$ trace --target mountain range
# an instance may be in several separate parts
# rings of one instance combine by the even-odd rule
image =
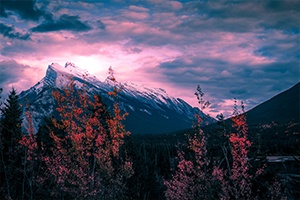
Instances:
[[[191,106],[182,99],[173,97],[167,94],[165,90],[161,88],[152,88],[130,82],[119,83],[123,86],[119,94],[118,100],[121,110],[129,114],[124,122],[126,129],[133,134],[156,134],[173,132],[191,128],[195,118],[195,114],[199,114],[204,120],[203,124],[214,124],[216,120],[206,115],[197,108]],[[64,66],[54,63],[49,65],[44,78],[28,90],[21,92],[19,96],[21,104],[29,104],[32,110],[33,120],[35,131],[37,131],[39,125],[45,117],[51,117],[55,109],[55,101],[52,95],[52,91],[56,89],[61,89],[67,85],[73,79],[75,84],[79,88],[84,85],[88,95],[92,95],[96,94],[100,95],[110,111],[113,107],[114,99],[107,94],[114,89],[115,83],[108,79],[102,82],[95,76],[89,75],[87,71],[77,67],[74,63],[67,62]],[[247,123],[252,126],[271,123],[275,122],[282,123],[294,122],[299,123],[300,109],[299,110],[300,82],[289,89],[277,95],[253,108],[245,113],[247,117]],[[24,123],[26,128],[27,122],[25,118]],[[229,124],[231,119],[227,119]]]
[[[252,149],[256,151],[263,152],[269,155],[295,155],[298,150],[299,153],[300,131],[300,83],[299,82],[285,91],[278,94],[248,111],[244,113],[248,127],[248,137],[252,144]],[[203,132],[208,136],[208,146],[211,152],[223,154],[221,146],[224,145],[225,138],[224,131],[228,134],[235,131],[232,127],[232,118],[228,118],[219,124],[219,122],[210,124],[202,128]],[[152,142],[169,142],[170,144],[186,141],[187,135],[192,135],[196,132],[191,127],[190,129],[182,130],[166,134],[142,136],[138,135],[138,139],[142,141],[146,139]]]
[[[300,93],[300,82],[290,88],[278,94],[266,101],[260,104],[246,112],[242,114],[244,114],[246,118],[246,122],[252,131],[260,128],[261,127],[273,125],[277,126],[279,125],[287,130],[293,126],[293,129],[298,129],[298,135],[300,132],[299,128],[300,126],[300,99],[299,101]],[[231,127],[233,119],[229,118],[225,120],[226,127]],[[214,123],[205,128],[212,129],[212,130],[216,128],[218,123]]]
[[[191,106],[183,100],[178,98],[173,97],[167,94],[165,90],[161,88],[150,88],[130,82],[121,83],[122,89],[118,96],[118,102],[122,111],[129,114],[124,122],[126,129],[133,134],[152,134],[165,133],[190,128],[195,118],[195,114],[199,114],[206,121],[202,122],[206,124],[214,123],[216,120],[206,115],[197,108]],[[61,89],[73,80],[76,87],[80,88],[84,86],[88,95],[92,95],[97,94],[101,96],[108,109],[112,110],[114,99],[107,94],[114,89],[115,83],[108,79],[102,82],[95,76],[89,75],[87,71],[83,70],[72,63],[68,62],[64,66],[54,63],[48,66],[45,77],[31,88],[20,93],[20,100],[23,105],[29,104],[32,111],[34,127],[36,132],[43,118],[52,116],[55,109],[55,101],[52,95],[52,91],[56,89]],[[27,125],[26,118],[23,124]]]

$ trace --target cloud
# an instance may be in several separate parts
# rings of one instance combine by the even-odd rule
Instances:
[[[198,1],[192,1],[185,4],[183,9],[188,16],[178,28],[179,29],[188,29],[193,32],[203,31],[207,32],[212,31],[216,31],[235,32],[239,33],[252,31],[254,32],[262,30],[277,30],[289,32],[296,34],[299,33],[299,13],[300,1],[296,0],[280,1],[264,0],[266,1],[258,1],[254,2],[248,1],[219,1],[218,3],[214,2]]]
[[[276,1],[268,0],[263,2],[265,9],[274,12],[281,12],[294,11],[298,12],[299,11],[299,7],[300,3],[298,0],[278,1]]]
[[[87,31],[91,30],[91,28],[88,24],[81,22],[79,16],[72,16],[65,14],[61,16],[60,16],[59,20],[54,21],[56,20],[47,21],[31,29],[34,32],[48,32],[65,30],[77,32]]]
[[[176,10],[180,10],[183,6],[181,2],[177,1],[172,1],[168,2],[172,9]]]
[[[234,89],[230,90],[230,93],[234,95],[243,95],[247,93],[248,93],[246,89]]]
[[[142,52],[143,50],[139,48],[135,47],[133,47],[127,50],[129,54],[130,53],[137,54]]]
[[[8,17],[13,14],[10,12],[13,12],[19,15],[20,18],[26,20],[38,21],[41,16],[43,16],[46,18],[52,17],[51,16],[51,14],[46,12],[45,12],[37,7],[36,2],[35,0],[18,1],[10,0],[3,0],[5,1],[1,1],[0,12],[0,16],[3,17]]]
[[[18,63],[14,60],[5,60],[0,62],[0,70],[1,74],[0,79],[0,85],[4,85],[4,83],[13,83],[18,81],[22,76],[26,68],[29,68],[29,66],[23,65]]]
[[[124,11],[123,12],[123,16],[126,18],[134,20],[144,20],[148,18],[149,16],[149,14],[144,12],[138,12],[126,10]]]
[[[8,26],[2,23],[0,23],[0,33],[5,37],[12,39],[29,40],[31,39],[29,34],[23,34],[19,32],[17,32],[13,26]]]
[[[226,59],[223,57],[210,57],[206,55],[197,54],[197,56],[187,55],[178,57],[172,61],[162,62],[152,71],[161,75],[160,82],[167,82],[172,83],[173,87],[178,89],[192,92],[191,88],[195,88],[195,85],[200,84],[205,90],[210,101],[215,104],[221,101],[226,101],[230,98],[236,98],[244,100],[248,100],[247,109],[251,108],[265,100],[275,95],[299,81],[299,62],[289,60],[280,62],[274,60],[274,62],[249,63],[243,62],[234,62],[234,60]],[[229,112],[231,108],[222,107],[220,106],[226,104],[220,104],[218,107],[220,111]],[[234,51],[230,54],[238,56],[238,53],[234,53],[235,49],[231,49]],[[215,110],[211,110],[210,113],[216,112]],[[153,72],[148,71],[149,75]]]
[[[201,85],[209,101],[214,104],[210,111],[215,114],[218,109],[230,113],[232,109],[231,101],[234,97],[248,101],[246,107],[248,109],[275,95],[299,81],[299,61],[300,57],[299,34],[299,9],[300,4],[299,0],[275,1],[271,0],[259,1],[174,1],[155,0],[143,1],[103,1],[97,4],[92,1],[83,2],[71,1],[49,1],[48,3],[31,1],[27,4],[35,11],[30,21],[18,20],[16,16],[23,19],[30,19],[21,16],[20,8],[16,9],[0,7],[3,18],[1,49],[0,59],[14,59],[21,63],[37,66],[45,67],[52,62],[64,63],[66,58],[78,61],[84,68],[85,62],[102,72],[111,65],[115,68],[122,80],[128,80],[152,86],[165,88],[170,94],[188,101],[191,105],[198,105],[193,95],[197,84]],[[31,40],[24,40],[27,35],[26,29],[31,30],[30,36]],[[52,17],[46,18],[47,13],[54,13]]]
[[[139,12],[148,12],[149,10],[150,9],[140,6],[130,5],[129,8],[131,10]]]
[[[97,23],[97,27],[101,29],[101,30],[105,30],[106,29],[106,25],[100,20],[98,20]]]
[[[171,10],[175,11],[180,10],[183,6],[181,2],[179,1],[172,1],[156,0],[148,0],[148,3],[153,5],[157,8],[165,10]]]
[[[17,61],[11,59],[9,60],[4,60],[0,61],[0,85],[3,89],[3,93],[1,93],[5,96],[11,89],[13,86],[19,92],[23,91],[23,90],[27,89],[37,82],[41,77],[40,76],[42,71],[39,69],[31,67],[28,65],[22,64],[17,62]]]

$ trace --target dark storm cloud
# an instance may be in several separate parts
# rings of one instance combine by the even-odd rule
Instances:
[[[267,30],[272,29],[276,29],[295,34],[299,33],[299,19],[300,1],[296,0],[282,1],[265,0],[267,1],[222,1],[216,2],[212,1],[194,2],[186,3],[184,9],[185,13],[189,15],[178,27],[179,30],[184,29],[184,30],[189,29],[192,31],[213,31],[240,32],[247,32],[257,30],[259,27]],[[190,15],[192,12],[194,15]]]
[[[227,78],[222,73],[223,70],[228,69],[228,63],[220,60],[215,59],[215,60],[211,59],[201,58],[190,58],[187,63],[186,58],[178,58],[173,61],[168,62],[164,62],[159,65],[157,69],[163,74],[166,75],[166,78],[179,85],[183,82],[188,83],[194,83],[202,79],[202,82],[206,77],[210,78],[203,82],[214,82],[215,80],[220,81]]]
[[[47,21],[31,29],[34,32],[51,32],[55,31],[66,30],[70,31],[79,32],[91,30],[91,27],[86,23],[81,22],[79,16],[72,16],[64,14],[57,20],[55,20]]]
[[[299,1],[297,0],[280,1],[268,0],[269,1],[264,1],[264,5],[266,9],[275,12],[284,12],[293,10],[298,12],[300,7]]]
[[[12,39],[29,40],[30,40],[30,35],[28,34],[24,34],[17,32],[13,26],[8,26],[2,23],[0,23],[0,33],[5,37]]]
[[[19,0],[20,1],[13,0],[1,0],[0,12],[0,16],[5,18],[10,16],[11,14],[12,16],[12,12],[17,14],[21,19],[27,20],[38,21],[41,16],[43,16],[46,18],[52,17],[51,16],[51,14],[44,11],[40,9],[36,6],[36,1],[34,0],[25,0],[27,1]]]
[[[208,1],[187,3],[185,9],[189,12],[192,10],[196,10],[200,14],[206,18],[219,18],[226,19],[231,18],[257,19],[263,17],[265,17],[269,15],[278,13],[282,14],[286,16],[291,14],[295,14],[299,11],[300,5],[298,0],[277,1],[279,0],[249,1],[238,1],[226,0],[224,1],[210,2]],[[279,19],[274,19],[275,21]]]
[[[253,104],[253,98],[255,98],[257,102],[264,100],[264,96],[270,97],[285,89],[299,81],[299,62],[292,61],[288,62],[261,64],[254,65],[250,64],[247,65],[230,63],[229,61],[214,59],[201,58],[193,57],[188,59],[186,58],[178,58],[173,61],[161,63],[155,70],[163,75],[163,79],[167,82],[171,82],[175,87],[188,89],[200,83],[210,96],[220,100],[234,97],[246,100],[250,99]],[[251,104],[250,107],[255,105]]]
[[[261,56],[271,59],[273,59],[280,63],[284,61],[285,62],[298,62],[300,57],[300,47],[299,43],[300,39],[299,35],[280,35],[281,39],[273,38],[269,38],[267,37],[263,39],[261,45],[256,48],[253,52],[254,55]]]
[[[175,60],[167,62],[161,63],[162,64],[158,67],[165,69],[170,69],[174,70],[178,68],[188,68],[195,67],[195,66],[194,62],[193,64],[189,64],[185,61],[182,59],[175,59]]]
[[[159,67],[162,68],[169,69],[173,70],[177,68],[190,68],[188,69],[195,68],[201,68],[201,66],[211,67],[218,66],[226,66],[227,64],[227,63],[221,60],[205,58],[192,58],[192,62],[189,58],[189,60],[185,60],[184,58],[178,58],[174,60],[162,63],[161,63]]]
[[[205,32],[209,32],[214,31],[212,32],[222,31],[236,33],[243,33],[248,32],[253,30],[255,25],[254,22],[249,21],[245,23],[245,20],[239,19],[233,19],[235,20],[229,19],[217,19],[213,18],[205,19],[198,19],[195,17],[186,20],[181,24],[174,29],[174,31],[187,32],[185,31],[190,30],[192,32],[198,32],[200,31]]]
[[[5,60],[0,62],[0,75],[1,73],[0,80],[0,85],[6,85],[19,81],[19,79],[23,77],[25,68],[29,68],[29,66],[20,64],[18,63],[14,60]]]

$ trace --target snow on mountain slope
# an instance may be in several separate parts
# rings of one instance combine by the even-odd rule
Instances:
[[[122,89],[119,95],[119,103],[122,110],[128,112],[129,115],[124,123],[128,130],[134,134],[157,133],[161,133],[174,131],[191,127],[196,113],[200,114],[204,118],[206,119],[205,123],[211,123],[215,120],[204,115],[199,109],[190,107],[191,106],[181,99],[175,98],[167,94],[166,91],[160,88],[152,88],[130,82],[124,82],[126,83],[121,83]],[[45,77],[35,85],[28,90],[24,91],[20,94],[20,100],[24,103],[29,102],[33,111],[33,119],[35,127],[35,130],[37,130],[44,117],[50,117],[53,113],[55,102],[54,98],[52,96],[52,91],[57,88],[62,88],[73,79],[76,86],[80,88],[84,86],[88,93],[89,94],[98,94],[102,96],[106,104],[111,108],[113,104],[113,100],[107,93],[113,90],[114,86],[114,83],[108,79],[102,82],[94,76],[90,75],[87,71],[83,70],[72,63],[67,62],[64,67],[56,63],[49,64]],[[27,123],[25,119],[25,125]]]
[[[141,101],[148,103],[151,107],[162,111],[162,107],[166,107],[170,109],[176,110],[179,113],[184,113],[188,115],[194,115],[195,113],[191,111],[191,106],[190,106],[185,102],[182,100],[177,98],[177,99],[167,94],[166,91],[160,88],[150,88],[130,82],[127,82],[123,84],[123,88],[122,92],[126,94],[126,95],[138,100]]]

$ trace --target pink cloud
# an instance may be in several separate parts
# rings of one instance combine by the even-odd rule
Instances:
[[[181,9],[183,6],[181,2],[177,1],[171,1],[166,3],[170,5],[172,9],[177,10]]]
[[[150,9],[140,6],[130,5],[129,8],[131,10],[141,12],[148,12],[149,10]]]
[[[149,14],[144,12],[138,12],[126,10],[127,11],[123,11],[123,17],[128,18],[134,20],[144,20],[148,18],[149,16]]]

